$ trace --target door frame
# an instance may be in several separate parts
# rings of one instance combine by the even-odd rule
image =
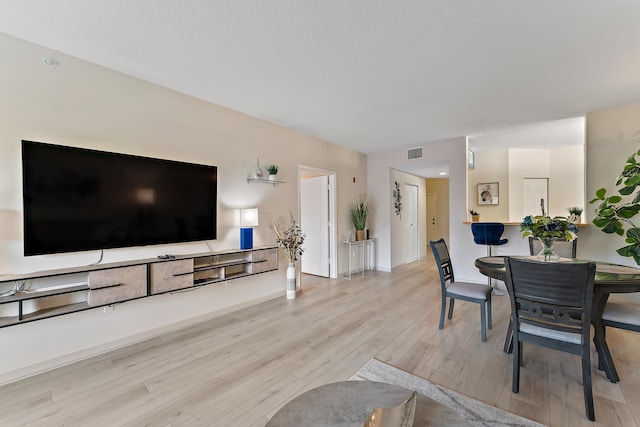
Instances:
[[[297,183],[298,191],[298,218],[300,218],[301,210],[301,182],[303,173],[308,172],[320,175],[324,175],[328,177],[329,205],[329,265],[329,278],[338,278],[337,271],[337,266],[338,262],[337,255],[337,238],[336,215],[336,172],[307,165],[298,165],[298,179]]]

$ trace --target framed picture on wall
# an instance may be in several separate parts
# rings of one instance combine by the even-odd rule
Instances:
[[[475,169],[475,154],[472,150],[468,150],[468,168],[471,169]]]
[[[499,182],[494,182],[492,183],[482,183],[478,184],[477,188],[478,194],[478,205],[499,205]]]

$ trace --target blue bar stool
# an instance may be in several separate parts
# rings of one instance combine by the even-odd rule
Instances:
[[[496,222],[473,222],[471,225],[471,229],[474,239],[474,243],[480,245],[487,245],[487,256],[492,256],[492,247],[506,244],[509,240],[501,238],[504,231],[504,224]],[[504,295],[506,291],[494,288],[494,293],[497,295]],[[487,283],[491,286],[492,285],[491,278],[489,278]]]

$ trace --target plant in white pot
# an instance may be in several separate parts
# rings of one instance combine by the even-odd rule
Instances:
[[[575,221],[573,222],[578,223],[581,221],[581,217],[583,210],[582,208],[578,207],[569,207],[567,209],[570,215],[574,217]]]
[[[352,219],[356,232],[356,240],[365,240],[365,229],[367,220],[371,210],[371,200],[369,196],[365,193],[361,193],[356,196],[355,204],[351,208],[351,215]]]
[[[272,164],[267,166],[266,166],[269,176],[269,180],[276,180],[276,176],[278,172],[278,165]]]

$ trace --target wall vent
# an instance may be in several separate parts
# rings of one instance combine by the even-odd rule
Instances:
[[[418,159],[422,159],[423,156],[422,151],[422,147],[417,147],[419,148],[415,148],[409,149],[407,151],[407,156],[408,160]]]

